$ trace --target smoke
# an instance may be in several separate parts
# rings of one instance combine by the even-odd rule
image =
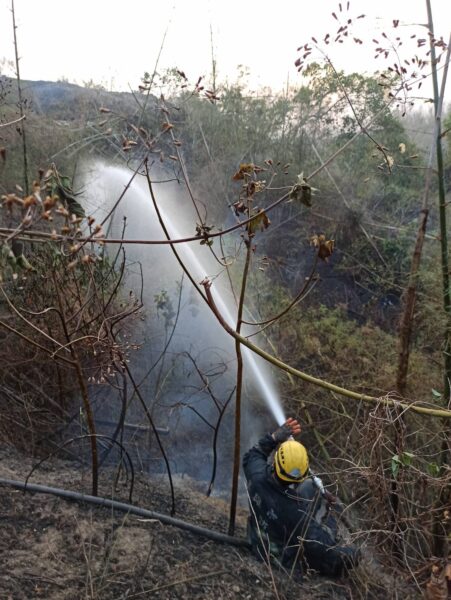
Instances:
[[[230,480],[233,445],[233,412],[236,371],[235,342],[222,328],[209,308],[186,277],[168,245],[129,244],[125,247],[127,267],[123,293],[142,294],[144,309],[141,320],[134,325],[133,336],[141,347],[130,356],[130,367],[156,423],[168,435],[163,439],[173,471],[209,482],[213,467],[213,444],[219,419],[221,424],[217,438],[217,485],[225,484]],[[270,370],[264,361],[244,348],[245,378],[243,391],[242,444],[244,451],[256,441],[272,416],[280,424],[284,418]],[[104,227],[109,237],[139,240],[165,240],[153,206],[146,180],[138,174]],[[208,246],[195,242],[177,245],[177,251],[197,283],[207,276],[212,280],[216,304],[224,317],[233,327],[236,305],[225,268],[214,258]],[[132,173],[123,168],[97,163],[84,173],[83,179],[86,192],[85,210],[101,222],[109,212],[130,181]],[[154,183],[155,193],[163,218],[172,238],[193,237],[198,219],[182,186],[176,183]],[[164,467],[159,452],[150,436],[128,427],[129,443],[145,469],[157,470]],[[120,405],[111,401],[111,392],[103,398],[100,390],[97,414],[99,421],[118,421]],[[126,421],[130,424],[146,424],[142,409],[131,394]],[[113,255],[117,250],[112,244],[107,251]],[[160,174],[159,179],[167,179],[167,174]]]

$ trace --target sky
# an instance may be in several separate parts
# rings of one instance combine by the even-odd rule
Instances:
[[[338,24],[331,15],[334,10],[344,23],[351,16],[357,25],[354,34],[369,41],[367,48],[352,43],[325,47],[336,67],[348,70],[373,72],[382,64],[374,59],[374,46],[370,39],[378,39],[384,30],[393,35],[404,35],[408,39],[413,30],[424,35],[425,29],[410,24],[426,22],[426,2],[422,0],[352,0],[348,14],[345,0],[342,4],[343,13],[339,13],[339,2],[328,0],[286,0],[282,2],[223,0],[115,0],[15,0],[21,75],[23,79],[56,81],[63,78],[80,84],[91,81],[115,90],[137,89],[144,71],[152,72],[161,47],[159,70],[174,67],[184,71],[194,83],[200,75],[207,76],[211,73],[212,47],[216,59],[219,81],[236,81],[239,65],[245,65],[251,71],[247,82],[251,88],[270,87],[275,90],[283,89],[287,84],[296,85],[301,81],[294,62],[298,56],[297,48],[315,37],[319,40],[328,32],[336,32]],[[11,0],[0,0],[0,70],[6,74],[13,74],[3,60],[14,60],[11,13]],[[447,0],[432,0],[436,37],[441,35],[448,41],[451,25],[451,2]],[[393,19],[400,19],[400,24],[396,31],[391,27]],[[367,15],[364,19],[354,20],[362,12]]]

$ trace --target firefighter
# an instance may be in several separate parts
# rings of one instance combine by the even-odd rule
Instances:
[[[357,547],[339,545],[337,538],[337,523],[329,508],[330,502],[336,499],[325,491],[321,481],[310,472],[307,449],[293,438],[301,433],[301,427],[297,420],[290,418],[272,434],[267,434],[243,456],[243,465],[247,483],[250,506],[250,514],[248,522],[248,536],[254,552],[258,558],[267,561],[272,560],[286,568],[308,568],[327,576],[338,577],[343,575],[358,563],[359,553]]]

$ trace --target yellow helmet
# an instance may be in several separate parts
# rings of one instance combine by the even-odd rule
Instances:
[[[278,477],[283,481],[291,483],[296,483],[301,481],[307,474],[309,466],[308,454],[306,448],[301,444],[294,440],[288,440],[280,445],[275,455],[274,463],[275,471]]]

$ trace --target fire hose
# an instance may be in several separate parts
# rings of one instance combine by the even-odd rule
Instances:
[[[37,493],[49,494],[70,500],[82,503],[86,503],[114,509],[119,511],[149,519],[157,520],[164,524],[174,526],[179,528],[208,538],[217,542],[225,543],[240,547],[250,548],[250,544],[246,539],[234,537],[199,526],[187,522],[170,516],[125,503],[113,500],[108,498],[89,495],[60,488],[51,487],[37,484],[25,483],[21,481],[0,478],[0,485],[8,486],[30,492]]]

